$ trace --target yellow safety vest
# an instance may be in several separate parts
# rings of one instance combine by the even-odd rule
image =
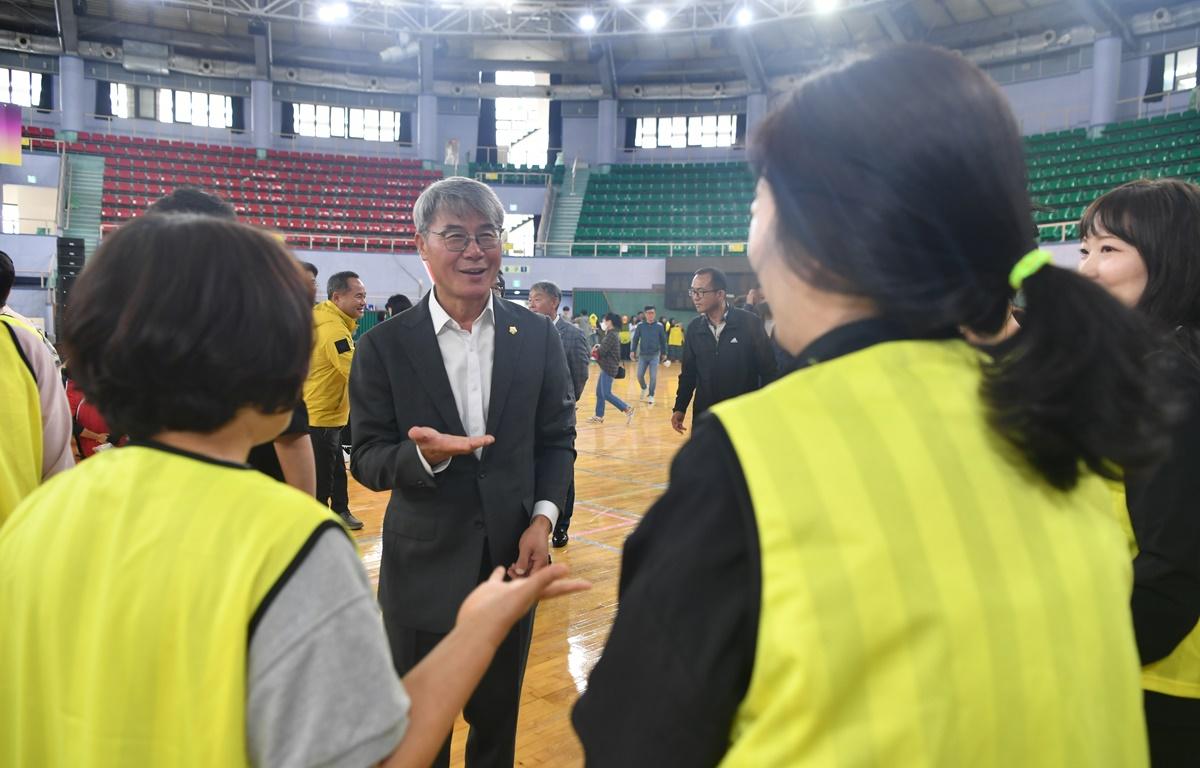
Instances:
[[[761,553],[762,594],[755,662],[749,689],[737,713],[724,766],[1074,766],[1134,768],[1148,764],[1136,650],[1128,609],[1131,569],[1121,533],[1110,517],[1108,491],[1099,479],[1087,476],[1071,493],[1057,492],[1035,476],[986,425],[977,353],[963,342],[903,341],[878,345],[792,374],[764,390],[714,407],[738,455],[754,507]]]
[[[25,325],[6,315],[0,315],[0,526],[2,526],[22,499],[36,488],[42,477],[43,432],[40,399],[36,379],[17,342],[15,329]]]
[[[1196,699],[1200,697],[1200,624],[1176,646],[1169,656],[1142,667],[1142,685],[1144,689],[1172,696]],[[1139,551],[1128,510],[1126,494],[1123,484],[1112,484],[1113,512],[1126,536],[1131,560],[1137,557]]]
[[[43,485],[26,498],[0,533],[0,746],[0,766],[114,768],[132,766],[246,766],[246,684],[249,631],[266,599],[314,533],[337,520],[309,496],[256,472],[159,448],[133,446],[102,453]]]

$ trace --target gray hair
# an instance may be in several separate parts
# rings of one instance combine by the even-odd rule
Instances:
[[[556,306],[561,304],[562,296],[561,291],[555,283],[547,281],[541,281],[533,284],[530,288],[530,292],[537,291],[542,293],[554,299]]]
[[[359,278],[359,275],[351,271],[344,271],[333,274],[329,278],[327,284],[327,295],[331,300],[335,293],[343,293],[349,290],[349,280]]]
[[[417,232],[425,234],[439,213],[446,212],[459,216],[477,214],[483,217],[498,230],[503,229],[505,212],[502,203],[491,188],[477,181],[463,177],[450,177],[432,184],[422,192],[413,207],[413,221]]]

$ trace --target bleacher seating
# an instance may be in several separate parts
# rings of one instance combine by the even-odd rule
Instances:
[[[743,243],[747,240],[754,180],[743,161],[696,164],[615,165],[608,174],[593,173],[590,178],[572,250],[573,255],[615,256],[621,254],[621,243],[650,243],[644,250],[648,256],[687,255],[723,255],[723,244]]]
[[[1129,181],[1141,178],[1179,177],[1196,182],[1200,181],[1200,113],[1189,111],[1110,125],[1097,138],[1088,138],[1085,128],[1026,137],[1031,193],[1035,201],[1052,210],[1035,213],[1038,224],[1067,223],[1063,226],[1041,226],[1040,231],[1043,240],[1078,239],[1077,224],[1088,204],[1107,190]]]
[[[280,230],[289,242],[320,248],[412,249],[413,229],[411,208],[420,192],[442,174],[424,169],[417,160],[271,150],[261,159],[256,148],[112,135],[79,133],[77,141],[66,144],[67,152],[102,155],[106,157],[101,214],[102,228],[113,227],[142,213],[154,200],[179,186],[192,185],[214,192],[232,203],[244,222]]]

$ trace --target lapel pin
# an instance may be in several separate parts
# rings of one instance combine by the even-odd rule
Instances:
[[[508,330],[511,335],[515,335],[519,332],[516,326],[509,326]]]

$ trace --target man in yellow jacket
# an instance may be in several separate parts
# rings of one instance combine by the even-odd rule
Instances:
[[[328,299],[314,307],[314,333],[312,354],[308,376],[304,386],[304,399],[309,415],[309,429],[314,452],[316,471],[316,499],[329,507],[353,530],[362,529],[362,523],[349,511],[346,473],[341,444],[341,432],[348,422],[349,412],[348,385],[354,349],[353,337],[356,327],[366,308],[366,289],[358,274],[346,271],[331,275],[327,284]]]

